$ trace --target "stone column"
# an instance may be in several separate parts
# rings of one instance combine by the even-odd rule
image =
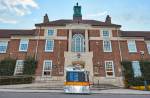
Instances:
[[[88,29],[86,29],[85,32],[85,52],[89,52],[89,44],[88,33]]]
[[[71,48],[72,38],[72,31],[73,30],[69,29],[69,36],[68,45],[68,49],[69,47],[68,51],[71,52]]]

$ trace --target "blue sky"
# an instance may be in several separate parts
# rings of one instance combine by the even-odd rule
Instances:
[[[92,19],[97,20],[104,21],[107,14],[109,14],[112,18],[112,22],[118,24],[122,25],[122,30],[135,30],[150,31],[150,16],[149,11],[150,13],[150,8],[149,3],[150,5],[150,0],[0,0],[0,29],[28,29],[35,28],[34,25],[35,23],[39,23],[43,21],[43,17],[46,12],[48,15],[50,20],[63,19],[72,19],[73,11],[73,7],[76,3],[77,1],[82,7],[82,14],[83,18],[88,19]]]

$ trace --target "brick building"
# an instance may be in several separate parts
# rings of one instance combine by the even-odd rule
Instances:
[[[30,30],[8,30],[0,29],[0,61],[6,57],[12,57],[17,59],[16,66],[14,73],[14,75],[22,74],[23,64],[23,60],[28,56],[35,56],[38,62],[38,66],[36,70],[36,81],[42,81],[49,80],[49,81],[57,79],[61,81],[65,81],[65,69],[69,66],[78,64],[88,71],[90,75],[89,77],[91,82],[106,84],[111,84],[119,86],[123,86],[122,68],[120,64],[121,61],[126,60],[132,61],[134,72],[134,76],[140,76],[141,74],[139,66],[139,61],[141,58],[150,60],[150,32],[146,31],[120,31],[121,25],[111,23],[111,18],[108,14],[105,21],[106,22],[102,22],[97,20],[86,20],[82,19],[81,7],[77,4],[74,9],[73,19],[63,19],[51,21],[50,22],[47,14],[45,15],[42,23],[35,24],[36,29]]]

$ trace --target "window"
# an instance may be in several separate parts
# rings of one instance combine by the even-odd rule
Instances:
[[[49,28],[47,35],[49,36],[53,36],[54,34],[54,30],[50,29]]]
[[[81,34],[76,34],[73,36],[72,43],[72,51],[75,52],[84,52],[85,50],[85,43],[84,36]]]
[[[150,53],[150,42],[148,42],[147,44],[147,48],[149,55]]]
[[[15,70],[14,75],[22,75],[24,66],[24,61],[22,60],[17,60]]]
[[[134,73],[134,77],[140,77],[141,76],[141,72],[140,65],[139,61],[132,61],[132,68]]]
[[[106,77],[114,77],[115,76],[114,69],[113,61],[105,61],[105,69]]]
[[[137,52],[137,50],[135,40],[129,40],[128,43],[128,48],[129,52]]]
[[[112,52],[111,41],[109,40],[103,40],[103,51],[106,52]]]
[[[103,37],[109,37],[110,35],[109,31],[104,30],[102,33],[103,33]]]
[[[8,42],[0,42],[0,53],[6,53],[7,47]]]
[[[43,69],[43,76],[51,76],[52,72],[52,60],[44,60]]]
[[[53,52],[54,44],[54,40],[46,40],[45,47],[45,51],[48,52]]]
[[[26,40],[21,40],[20,42],[19,51],[21,51],[26,52],[28,48],[28,42],[30,41]]]

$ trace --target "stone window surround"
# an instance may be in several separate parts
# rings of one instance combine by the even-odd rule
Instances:
[[[27,39],[21,39],[20,42],[19,47],[19,51],[22,52],[27,52],[28,48],[29,40]],[[27,45],[26,49],[22,50],[21,48],[22,46],[21,45],[23,44],[27,44]]]
[[[115,75],[114,64],[113,60],[106,60],[105,63],[105,71],[106,77],[111,78],[115,77]],[[112,64],[112,71],[107,71],[106,68],[106,64],[107,62],[111,62]],[[114,74],[112,76],[108,76],[107,73],[108,72],[112,72]]]
[[[0,41],[0,46],[5,46],[6,47],[5,51],[1,51],[0,49],[0,53],[6,53],[7,51],[8,45],[8,41]]]
[[[42,77],[51,77],[52,75],[52,67],[53,63],[52,60],[44,60],[43,64]],[[52,65],[50,65],[50,70],[44,70],[45,66],[45,63],[48,62]],[[50,75],[46,76],[48,75],[44,75],[44,73],[45,71],[50,72]]]
[[[16,63],[14,74],[15,76],[19,74],[20,76],[23,72],[24,64],[24,60],[17,60]],[[19,63],[23,63],[22,64],[20,67]],[[19,72],[21,68],[22,72]]]

